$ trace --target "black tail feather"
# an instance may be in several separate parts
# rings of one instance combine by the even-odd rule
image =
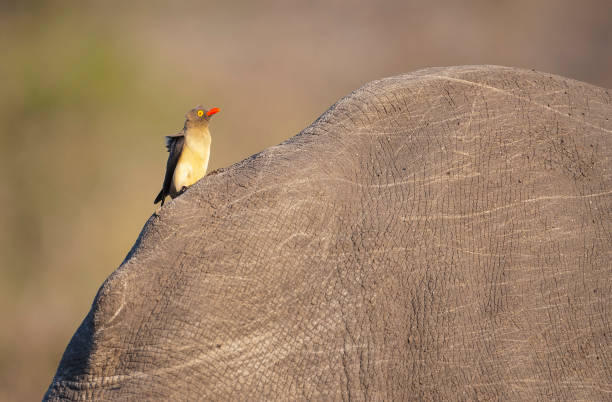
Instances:
[[[161,201],[161,206],[163,206],[165,199],[165,197],[164,190],[162,189],[155,199],[154,204],[156,204]]]

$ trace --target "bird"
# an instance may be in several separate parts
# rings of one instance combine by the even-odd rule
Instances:
[[[173,199],[183,193],[186,189],[204,176],[207,170],[210,155],[211,135],[208,127],[211,117],[220,111],[216,106],[208,110],[198,105],[185,114],[186,121],[182,130],[176,134],[165,137],[165,144],[169,154],[162,189],[154,200],[154,204],[161,202],[162,207],[167,195]]]

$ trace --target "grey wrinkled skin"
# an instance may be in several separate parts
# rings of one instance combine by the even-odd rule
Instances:
[[[127,259],[101,286],[90,311],[68,345],[45,399],[52,400],[467,400],[610,400],[612,391],[612,97],[607,89],[539,72],[492,66],[466,66],[428,69],[369,83],[341,100],[297,136],[205,178],[149,219]]]

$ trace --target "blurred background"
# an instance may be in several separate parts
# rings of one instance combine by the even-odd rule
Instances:
[[[121,262],[155,208],[152,202],[161,186],[167,157],[162,136],[181,130],[185,112],[197,104],[222,108],[211,124],[213,139],[211,169],[227,166],[298,133],[338,99],[371,80],[428,67],[470,64],[495,64],[528,68],[555,73],[608,88],[612,87],[612,1],[530,0],[441,2],[429,1],[250,1],[216,2],[188,1],[163,2],[9,1],[0,1],[0,291],[0,400],[40,400],[51,380],[66,345],[87,312],[100,284]]]

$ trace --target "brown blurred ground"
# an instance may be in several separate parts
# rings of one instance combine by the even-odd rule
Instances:
[[[199,103],[222,108],[214,120],[211,169],[225,166],[298,133],[340,97],[370,80],[432,66],[471,64],[502,64],[552,72],[608,88],[612,86],[612,1],[484,1],[450,3],[425,1],[365,2],[350,1],[290,2],[174,2],[172,6],[159,2],[101,2],[87,5],[82,2],[2,2],[0,9],[1,88],[0,95],[0,265],[0,400],[37,400],[44,394],[67,342],[88,310],[100,283],[118,266],[154,208],[152,202],[160,187],[166,158],[162,136],[182,128],[184,111]]]

